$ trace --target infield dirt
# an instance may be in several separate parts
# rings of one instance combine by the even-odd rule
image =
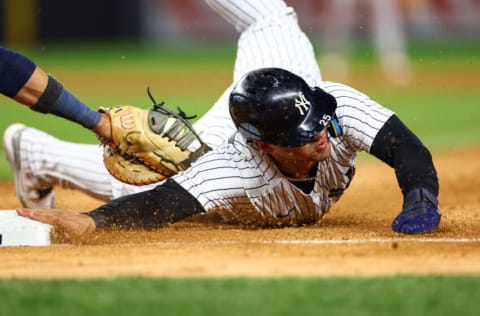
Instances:
[[[357,173],[350,188],[323,221],[315,225],[302,227],[264,230],[249,230],[205,220],[201,217],[172,225],[156,231],[100,231],[83,245],[54,244],[48,247],[0,247],[1,267],[0,278],[110,278],[119,276],[220,277],[252,276],[257,277],[302,276],[362,276],[408,274],[480,274],[480,159],[480,146],[470,148],[438,151],[433,154],[440,180],[441,191],[439,198],[443,216],[439,233],[417,236],[408,236],[391,233],[390,223],[400,209],[401,196],[393,170],[384,164],[372,159],[360,159],[357,166]],[[103,203],[76,191],[56,188],[58,207],[72,211],[87,211]],[[16,197],[13,183],[0,183],[1,198],[0,209],[13,209],[21,205]]]

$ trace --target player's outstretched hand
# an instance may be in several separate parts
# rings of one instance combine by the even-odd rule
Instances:
[[[92,218],[84,214],[68,212],[56,209],[48,209],[38,208],[34,209],[28,208],[17,208],[16,210],[18,215],[21,216],[44,223],[49,224],[53,226],[52,237],[56,242],[64,242],[81,243],[87,240],[90,235],[95,231],[96,227]]]
[[[418,188],[407,192],[404,196],[403,210],[395,219],[392,224],[392,230],[397,233],[414,234],[428,233],[437,232],[441,217],[441,215],[438,206],[438,200],[431,192],[424,188]]]

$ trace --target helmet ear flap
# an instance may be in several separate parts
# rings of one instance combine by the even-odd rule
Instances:
[[[327,128],[328,132],[329,132],[330,136],[335,137],[339,137],[343,135],[343,132],[339,123],[338,118],[336,114],[335,113]]]
[[[327,93],[319,87],[313,87],[312,90],[314,94],[317,98],[319,103],[323,104],[323,106],[327,106],[327,104],[330,106],[326,113],[333,112],[333,116],[327,126],[327,130],[332,137],[339,137],[343,135],[343,132],[339,123],[338,116],[334,113],[337,107],[337,103],[335,98],[331,95]]]

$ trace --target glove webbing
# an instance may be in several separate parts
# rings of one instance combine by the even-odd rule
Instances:
[[[178,113],[176,113],[164,106],[164,102],[158,103],[156,102],[151,93],[149,88],[147,88],[148,95],[153,103],[153,108],[149,113],[149,122],[150,128],[158,134],[162,134],[167,137],[171,141],[175,141],[175,143],[182,151],[187,150],[188,147],[193,141],[198,140],[200,144],[199,148],[192,152],[187,159],[178,163],[179,166],[184,170],[190,166],[192,162],[205,153],[211,150],[211,147],[204,143],[188,120],[196,118],[196,115],[191,116],[187,116],[185,112],[179,107],[177,107]],[[163,131],[164,127],[170,117],[178,118],[167,131]],[[157,115],[154,113],[160,113],[165,115]]]

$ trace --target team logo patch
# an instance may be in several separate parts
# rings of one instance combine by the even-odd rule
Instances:
[[[311,104],[305,97],[303,93],[300,93],[298,99],[295,99],[295,107],[299,110],[300,114],[300,115],[304,116],[308,111],[311,105]]]
[[[128,112],[120,117],[120,120],[122,128],[127,129],[135,128],[136,127],[135,118],[133,114],[134,113]]]

